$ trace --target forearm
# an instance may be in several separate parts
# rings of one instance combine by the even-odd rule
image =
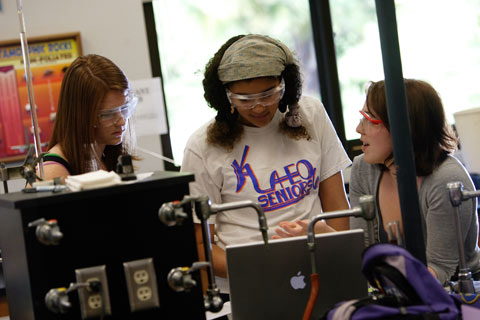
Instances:
[[[226,257],[225,251],[215,244],[212,244],[212,255],[214,270],[215,275],[217,276],[226,278],[227,276]],[[206,261],[203,244],[197,246],[199,257],[201,261]]]
[[[326,213],[327,212],[337,211],[342,210],[346,210],[351,209],[345,195],[339,195],[335,201],[325,201],[325,203],[322,202],[323,211]],[[341,230],[349,230],[349,220],[348,216],[343,218],[339,218],[326,220],[327,224],[333,228],[338,231]]]
[[[225,251],[211,241],[212,255],[214,270],[215,275],[222,277],[227,277],[226,264],[226,258]],[[201,230],[201,224],[195,224],[195,230],[197,245],[197,250],[200,261],[206,261],[204,243]],[[214,225],[209,225],[211,238],[214,236],[215,230]],[[205,274],[202,280],[205,284],[206,281]]]
[[[349,229],[349,218],[347,217],[343,218],[341,218],[326,220],[327,224],[331,227],[336,231],[350,230]],[[339,209],[337,210],[341,210],[343,209]]]
[[[212,255],[215,275],[221,277],[225,278],[227,277],[227,273],[226,256],[225,251],[215,244],[212,244]]]
[[[324,213],[341,210],[347,210],[350,208],[345,191],[342,174],[343,173],[339,172],[320,183],[319,191],[319,195],[321,200],[322,205],[322,209]],[[349,230],[349,218],[342,218],[332,219],[326,220],[327,224],[334,229],[338,231],[345,230]]]

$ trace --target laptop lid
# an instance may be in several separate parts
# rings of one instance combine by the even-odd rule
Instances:
[[[271,240],[266,247],[263,242],[255,242],[246,244],[227,246],[226,251],[232,313],[234,320],[279,319],[301,319],[308,301],[310,293],[310,285],[311,263],[306,236]],[[319,293],[312,316],[316,319],[338,302],[367,296],[367,282],[361,271],[361,255],[364,249],[364,234],[361,229],[353,230],[316,235],[316,265],[319,276]]]

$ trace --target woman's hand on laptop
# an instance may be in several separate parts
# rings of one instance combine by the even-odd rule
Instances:
[[[285,221],[279,222],[279,228],[276,228],[275,231],[278,234],[272,236],[272,239],[277,239],[298,236],[307,235],[308,225],[311,220],[306,220],[298,220],[294,222]],[[325,233],[332,232],[336,231],[323,221],[318,221],[315,225],[315,233]]]

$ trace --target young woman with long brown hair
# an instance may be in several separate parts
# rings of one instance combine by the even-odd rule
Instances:
[[[62,82],[58,107],[52,136],[48,146],[48,152],[44,159],[44,165],[45,179],[80,174],[101,169],[109,171],[115,169],[117,162],[118,156],[132,153],[133,133],[128,120],[135,110],[137,99],[133,94],[127,77],[118,66],[108,59],[99,55],[91,54],[77,58],[67,69]]]

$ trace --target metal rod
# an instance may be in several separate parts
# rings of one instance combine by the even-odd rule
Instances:
[[[465,253],[463,243],[463,235],[461,227],[460,215],[460,211],[458,206],[454,207],[455,217],[454,221],[456,232],[457,230],[457,245],[459,253],[459,267],[460,269],[464,269],[466,268],[466,264]]]
[[[307,245],[310,252],[311,260],[312,274],[316,273],[315,245],[315,236],[314,227],[317,222],[321,220],[353,216],[362,216],[362,210],[359,206],[352,209],[336,211],[331,213],[320,214],[313,217],[309,223],[307,229]]]
[[[138,146],[136,146],[136,149],[139,151],[147,154],[162,160],[173,164],[176,166],[178,165],[174,160],[157,153],[146,149]]]
[[[398,188],[406,248],[411,254],[424,263],[426,263],[425,245],[421,220],[418,193],[416,182],[416,173],[415,164],[407,105],[398,38],[394,0],[375,0],[376,6],[385,78],[385,84],[388,114],[393,145],[393,151],[395,162]]]
[[[465,254],[463,243],[463,235],[461,227],[460,214],[459,206],[454,207],[455,215],[455,227],[457,231],[457,243],[459,255],[459,268],[458,279],[459,289],[461,293],[475,294],[475,291],[471,272],[466,263]]]
[[[370,195],[364,195],[359,198],[359,206],[351,209],[345,210],[334,211],[329,213],[320,214],[313,217],[309,223],[307,227],[307,245],[310,252],[312,272],[312,275],[316,273],[315,244],[315,236],[314,227],[317,222],[321,220],[352,216],[356,217],[360,217],[364,218],[367,222],[368,232],[370,239],[368,240],[373,241],[373,227],[372,223],[375,216],[375,200],[374,196]]]
[[[347,141],[345,134],[345,128],[338,72],[334,40],[330,6],[328,1],[309,0],[313,37],[317,65],[319,84],[322,100],[324,102],[325,108],[329,116],[335,127],[337,134],[344,146]]]
[[[212,252],[211,236],[208,221],[208,217],[210,216],[209,201],[208,197],[204,197],[194,202],[194,210],[198,213],[200,213],[201,219],[202,235],[204,246],[204,251],[205,257],[207,262],[209,262],[211,267],[209,268],[207,273],[208,277],[209,289],[215,289],[216,287],[214,271],[214,266]]]
[[[480,190],[474,191],[462,190],[462,200],[467,200],[476,197],[480,197]]]
[[[0,165],[1,174],[0,175],[1,180],[3,181],[4,193],[8,193],[8,182],[7,184],[8,176],[8,170],[6,167],[5,163],[1,162]]]
[[[362,211],[362,218],[366,220],[367,224],[367,228],[368,242],[370,245],[375,243],[374,226],[374,220],[376,216],[376,206],[375,197],[372,195],[364,195],[359,198],[359,204]]]
[[[210,208],[211,213],[216,213],[221,211],[225,211],[235,209],[249,207],[254,208],[257,213],[258,217],[259,225],[259,230],[261,231],[264,242],[266,246],[268,243],[268,227],[264,212],[262,207],[258,203],[248,200],[243,200],[245,201],[240,201],[221,204],[212,204]]]
[[[449,195],[450,201],[454,209],[454,220],[457,237],[457,242],[459,263],[458,282],[460,292],[463,293],[475,294],[475,289],[471,272],[466,263],[464,247],[463,233],[461,225],[460,209],[459,208],[462,202],[475,196],[476,192],[465,191],[463,190],[464,186],[461,182],[457,181],[446,184],[449,191]]]
[[[308,225],[307,230],[307,245],[310,252],[311,265],[312,271],[312,275],[317,273],[316,269],[315,248],[315,236],[314,227],[317,222],[321,220],[327,219],[331,219],[344,217],[355,216],[361,215],[362,209],[358,207],[348,210],[343,210],[337,211],[330,213],[321,214],[314,216]]]
[[[34,143],[35,147],[35,153],[37,158],[41,157],[42,151],[39,130],[34,93],[33,88],[32,77],[30,63],[28,43],[27,41],[26,34],[25,22],[23,12],[22,0],[17,0],[17,12],[19,17],[20,27],[20,37],[23,57],[25,69],[25,76],[27,84],[28,97],[30,105],[31,123],[32,121]],[[40,177],[44,180],[44,174],[43,161],[44,160],[40,159],[39,163],[39,167]]]

